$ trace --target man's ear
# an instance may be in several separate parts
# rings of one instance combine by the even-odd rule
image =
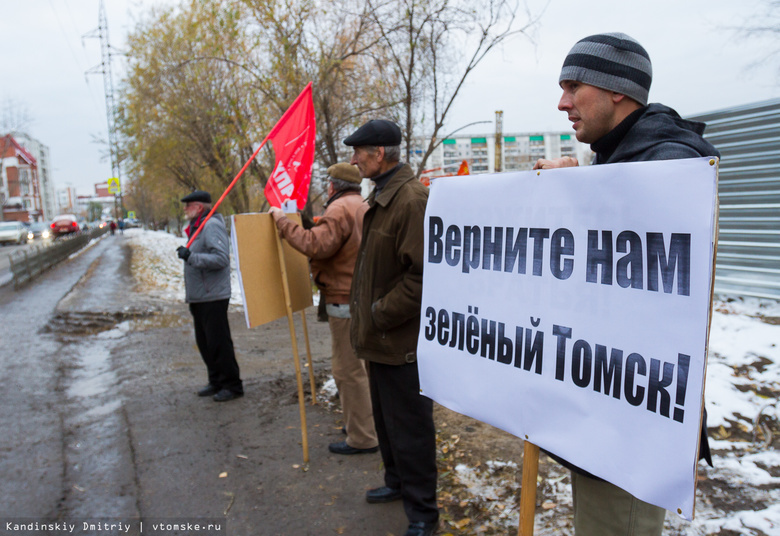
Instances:
[[[385,150],[384,146],[377,146],[376,152],[377,162],[383,162],[384,160],[385,154]]]
[[[624,94],[616,93],[617,92],[612,92],[612,97],[613,103],[617,104],[623,101],[626,97]]]

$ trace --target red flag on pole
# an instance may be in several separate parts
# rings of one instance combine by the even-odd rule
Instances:
[[[265,188],[266,199],[272,206],[279,207],[288,199],[295,200],[298,208],[303,209],[306,203],[310,184],[314,156],[316,127],[311,84],[310,82],[268,135],[268,139],[272,142],[276,160],[274,170],[269,178]]]
[[[282,172],[286,172],[294,186],[292,193],[300,209],[304,207],[308,192],[314,155],[315,121],[311,86],[311,81],[283,115],[269,134],[261,143],[214,205],[195,232],[188,240],[186,247],[189,248],[202,229],[243,174],[251,162],[255,159],[266,142],[275,137],[274,146],[277,162],[271,177],[277,177],[283,187],[287,188]],[[269,186],[272,180],[269,179],[265,192],[270,203],[275,206],[280,206],[278,199],[275,204],[269,196]],[[280,153],[287,158],[283,167],[279,167]],[[286,170],[289,166],[293,171],[293,176]],[[303,127],[297,130],[293,127],[299,124]],[[293,197],[281,197],[282,201]],[[290,121],[291,116],[296,117],[295,121]],[[305,122],[299,118],[304,116]]]

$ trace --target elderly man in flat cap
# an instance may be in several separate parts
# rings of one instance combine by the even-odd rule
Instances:
[[[208,384],[196,393],[201,397],[212,396],[216,402],[224,402],[243,396],[243,386],[231,336],[227,313],[231,294],[229,244],[228,235],[223,217],[216,212],[207,222],[190,247],[180,246],[177,250],[178,255],[184,262],[184,271],[186,299],[193,317],[196,342],[202,358],[206,365],[208,374]],[[188,237],[193,235],[211,209],[211,195],[207,192],[197,190],[181,199],[189,224],[185,231]]]
[[[652,67],[649,55],[640,43],[622,32],[586,36],[575,44],[565,59],[559,78],[559,84],[563,91],[557,108],[566,113],[580,142],[588,143],[595,154],[593,164],[665,160],[719,155],[718,151],[702,137],[705,124],[682,119],[673,109],[658,103],[647,104],[652,78]],[[575,532],[577,536],[661,536],[666,510],[640,500],[627,492],[557,457],[553,457],[572,470],[572,488]],[[576,166],[579,162],[570,156],[552,160],[539,159],[533,169],[543,169]],[[711,463],[709,446],[707,441],[705,412],[701,433],[700,456]]]
[[[343,141],[354,148],[352,163],[357,165],[362,177],[371,179],[376,185],[368,200],[369,208],[364,217],[363,236],[352,285],[352,323],[351,340],[358,357],[366,361],[379,445],[385,469],[384,486],[367,491],[366,498],[369,503],[381,503],[402,499],[409,524],[406,536],[429,536],[435,532],[439,518],[436,495],[437,477],[433,402],[420,394],[416,350],[420,319],[424,246],[424,215],[429,191],[417,179],[410,166],[400,162],[401,131],[396,124],[385,120],[371,120]]]
[[[365,363],[357,358],[350,343],[350,291],[356,259],[362,236],[362,220],[367,207],[360,192],[362,179],[356,167],[347,163],[339,163],[328,168],[329,183],[326,209],[313,228],[307,230],[288,219],[280,208],[272,207],[269,211],[273,217],[281,235],[291,246],[311,259],[311,271],[325,301],[332,341],[332,372],[338,390],[344,417],[346,440],[329,444],[329,449],[332,453],[347,455],[377,452],[378,448]]]

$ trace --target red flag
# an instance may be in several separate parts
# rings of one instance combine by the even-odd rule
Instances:
[[[272,178],[276,177],[286,192],[288,187],[281,173],[286,174],[293,186],[292,195],[294,195],[299,208],[303,208],[308,192],[314,155],[315,121],[310,82],[261,143],[225,190],[188,241],[186,247],[190,246],[250,164],[256,157],[269,139],[275,137],[274,147],[277,161]],[[271,204],[278,207],[281,203],[276,192],[270,192],[274,197],[269,196],[271,178],[269,180],[264,193]],[[294,125],[301,125],[297,132]],[[282,201],[293,196],[282,197]],[[283,189],[277,188],[280,194]],[[284,163],[280,168],[279,162]],[[288,169],[292,169],[292,175]]]
[[[310,184],[314,157],[316,128],[311,83],[309,83],[268,135],[268,139],[272,142],[276,160],[275,166],[265,188],[265,197],[272,206],[279,207],[288,199],[295,200],[298,208],[303,209],[306,203]]]

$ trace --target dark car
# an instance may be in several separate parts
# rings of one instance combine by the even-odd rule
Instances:
[[[56,237],[79,232],[79,225],[75,216],[70,214],[64,214],[54,218],[50,226],[51,230],[52,236]]]
[[[45,240],[51,237],[51,230],[49,224],[45,222],[33,222],[28,226],[27,239],[28,241],[32,241],[37,239],[41,239]]]

